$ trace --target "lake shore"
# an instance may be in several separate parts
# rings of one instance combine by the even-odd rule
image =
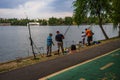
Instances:
[[[65,56],[61,54],[62,55],[55,55],[53,54],[57,52],[53,52],[51,57],[46,57],[46,55],[42,55],[41,57],[41,55],[37,55],[37,59],[33,59],[32,55],[31,57],[23,58],[19,58],[15,60],[3,63],[0,63],[0,73],[6,72],[16,69],[20,68],[34,64],[42,62],[49,60],[56,59],[57,58]],[[80,48],[80,49],[75,50],[77,51],[72,51],[68,54],[67,55],[73,54],[77,52],[87,50],[87,49],[102,45],[108,43],[108,42],[116,40],[120,40],[120,38],[112,38],[108,40],[102,40],[100,44],[96,44],[91,46],[81,47]]]

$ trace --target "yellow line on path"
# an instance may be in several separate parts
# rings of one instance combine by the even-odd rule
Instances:
[[[87,80],[85,78],[81,78],[78,80]]]
[[[99,69],[102,70],[103,70],[113,65],[115,63],[112,62],[110,63],[109,63],[104,66]]]
[[[62,70],[57,72],[44,77],[37,80],[47,80],[49,78],[59,74],[68,70],[72,69],[76,67],[87,63],[97,59],[105,56],[111,54],[111,53],[116,51],[119,50],[120,50],[120,48],[117,49],[112,51],[100,56],[94,58],[90,60],[88,60],[79,64],[72,66]]]

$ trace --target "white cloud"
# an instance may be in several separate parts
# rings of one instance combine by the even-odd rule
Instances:
[[[17,18],[15,17],[20,18],[24,18],[25,16],[23,12],[21,12],[20,8],[19,10],[17,9],[0,9],[0,17],[3,18]]]
[[[0,9],[0,17],[7,18],[14,18],[12,17],[21,18],[25,18],[26,16],[26,15],[30,18],[39,18],[43,19],[44,18],[48,18],[53,16],[54,17],[61,17],[68,16],[72,16],[72,13],[70,12],[65,11],[67,12],[58,12],[58,13],[54,11],[53,11],[55,6],[51,6],[49,5],[55,1],[56,0],[34,0],[32,1],[26,2],[25,4],[21,5],[20,4],[17,8],[11,9],[7,9],[3,8],[5,9]]]

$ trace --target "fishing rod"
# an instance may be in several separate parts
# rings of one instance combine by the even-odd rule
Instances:
[[[91,29],[94,25],[95,24],[91,24],[88,28],[89,29]]]
[[[43,55],[42,55],[40,50],[39,49],[35,44],[33,41],[34,48],[35,47],[38,52],[39,54],[40,52],[40,56],[43,57]]]
[[[66,30],[64,34],[64,37],[70,28],[70,25],[69,25]]]
[[[30,46],[31,44],[32,52],[35,60],[36,57],[33,45],[33,41],[31,35],[31,31],[29,22],[27,12],[26,14],[25,9],[23,5],[24,10],[24,14],[26,17],[27,21],[27,25],[29,32],[29,34]]]
[[[25,14],[26,18],[28,21],[27,21],[28,30],[29,30],[29,40],[30,40],[30,44],[32,49],[32,53],[33,53],[34,59],[36,59],[36,54],[34,50],[34,46],[40,54],[40,52],[35,44],[34,41],[33,42],[32,35],[31,35],[31,28],[30,28],[30,24],[28,19],[28,16],[25,11],[24,11],[24,14]],[[42,56],[43,57],[43,55],[41,53],[40,56]],[[24,7],[23,7],[24,8]],[[25,10],[25,9],[24,10]]]
[[[31,43],[32,51],[35,59],[36,57],[36,55],[34,54],[36,54],[34,50],[35,47],[36,49],[38,52],[39,54],[40,52],[40,56],[43,57],[43,56],[36,45],[35,44],[31,36],[31,32],[30,23],[28,23],[28,26],[30,38],[29,38]],[[33,23],[32,22],[32,24],[33,24]],[[34,23],[34,25],[35,25],[35,24]]]
[[[30,25],[28,22],[27,27],[28,25],[29,34],[29,38],[32,49],[32,54],[33,52],[34,59],[36,59],[35,51],[34,50],[33,41],[31,36],[31,32]]]

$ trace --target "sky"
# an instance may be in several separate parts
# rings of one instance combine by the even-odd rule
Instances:
[[[72,4],[74,0],[1,0],[0,3],[0,18],[26,18],[28,15],[28,18],[33,19],[38,19],[36,18],[43,19],[47,19],[51,17],[63,18],[67,16],[72,16],[73,14],[73,4]]]

